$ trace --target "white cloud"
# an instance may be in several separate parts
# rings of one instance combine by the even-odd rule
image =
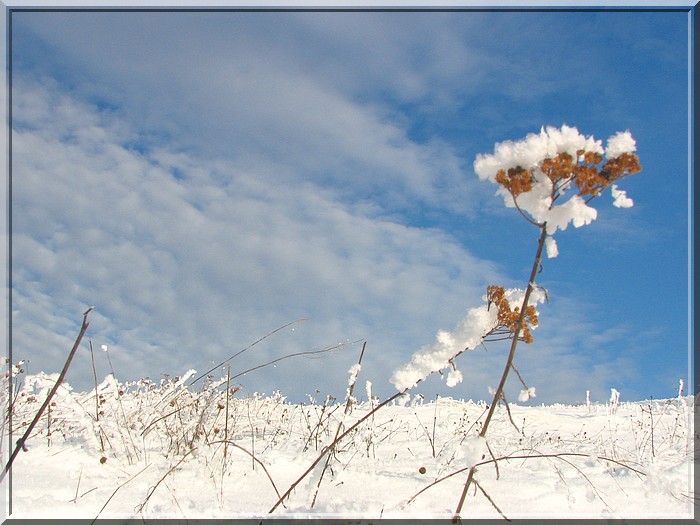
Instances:
[[[369,338],[360,381],[371,380],[376,395],[390,393],[389,373],[441,330],[453,328],[491,283],[522,287],[499,274],[500,266],[472,256],[470,241],[508,244],[510,237],[492,230],[497,221],[469,221],[492,202],[491,189],[479,184],[467,166],[480,140],[501,140],[541,115],[503,112],[502,96],[538,101],[543,93],[565,92],[581,78],[568,49],[548,49],[547,60],[531,61],[533,32],[513,32],[518,38],[493,41],[479,37],[483,18],[443,13],[429,16],[393,13],[328,16],[285,13],[179,16],[167,13],[15,13],[13,36],[32,30],[32,46],[15,46],[14,238],[13,343],[16,358],[31,357],[36,367],[59,369],[87,304],[96,304],[89,333],[98,344],[108,344],[117,372],[129,378],[207,369],[270,330],[304,315],[309,320],[262,343],[231,363],[238,370],[293,351],[315,349],[347,339]],[[576,353],[586,332],[571,330],[519,362],[537,388],[538,401],[560,400],[597,382],[604,389],[606,356]],[[249,390],[330,391],[347,383],[345,371],[358,357],[354,346],[322,359],[289,361],[241,379]],[[465,354],[458,364],[465,381],[446,395],[485,397],[503,369],[503,354],[492,348]],[[566,321],[557,303],[545,306],[536,338],[547,339],[547,324]],[[420,228],[432,213],[448,215],[459,231]],[[521,19],[488,17],[496,35],[523,24]],[[91,381],[88,357],[74,362],[74,381]],[[569,41],[596,37],[583,29]],[[508,124],[492,139],[495,122]],[[42,90],[23,78],[41,78]],[[54,82],[41,75],[47,71],[60,79]],[[445,141],[461,139],[458,150]],[[592,49],[589,63],[601,62]],[[451,234],[466,239],[462,247]]]
[[[165,149],[143,154],[124,148],[131,136],[125,124],[88,106],[31,84],[21,84],[13,143],[14,275],[14,355],[45,362],[47,367],[59,368],[61,352],[73,337],[71,315],[79,316],[87,305],[96,305],[90,332],[97,342],[110,344],[115,364],[129,379],[198,366],[202,371],[273,328],[303,316],[311,320],[290,339],[280,337],[275,347],[257,351],[254,361],[351,339],[369,338],[378,377],[424,333],[432,333],[445,318],[456,317],[497,272],[494,265],[471,256],[444,232],[414,228],[367,215],[334,199],[334,191],[321,189],[312,182],[294,184],[260,168],[252,174],[229,160],[204,159]],[[53,99],[52,106],[71,118],[51,120],[50,115],[22,111],[27,100]],[[318,383],[332,390],[335,375],[317,375]],[[293,377],[277,387],[292,389]],[[84,373],[80,385],[85,388],[91,374]],[[50,360],[42,348],[53,347]],[[92,126],[94,133],[79,132]]]
[[[21,108],[24,92],[33,100],[60,100],[69,119],[53,121],[47,114],[17,112],[21,124],[13,139],[13,227],[13,348],[16,359],[29,358],[36,368],[59,370],[76,334],[85,306],[95,304],[88,335],[98,346],[106,343],[120,379],[157,378],[163,373],[177,374],[194,367],[201,373],[274,328],[304,316],[310,320],[269,340],[232,362],[235,372],[296,351],[316,350],[344,340],[369,339],[361,380],[372,380],[376,395],[391,393],[389,374],[437,331],[454,326],[471,305],[479,304],[487,284],[505,282],[495,265],[474,257],[443,231],[408,227],[338,200],[332,188],[321,189],[311,181],[292,184],[260,168],[253,175],[230,160],[207,159],[164,148],[139,154],[124,147],[132,139],[127,125],[53,91],[26,83],[17,98]],[[598,369],[594,380],[579,371],[593,368],[594,358],[563,351],[587,329],[584,320],[558,334],[568,316],[545,304],[537,332],[538,350],[524,345],[520,369],[538,390],[540,400],[567,399],[576,391],[607,389],[605,368]],[[323,359],[290,361],[240,379],[249,391],[281,389],[291,395],[319,390],[340,395],[347,380],[345,369],[357,359],[356,347],[347,347]],[[486,353],[479,349],[461,356],[458,365],[464,377],[459,389],[444,394],[478,398],[489,396],[485,386],[496,383],[504,360],[496,344]],[[68,377],[78,388],[89,388],[92,372],[84,350]],[[77,134],[81,121],[98,127],[94,135]],[[440,388],[433,378],[423,388]]]
[[[147,137],[166,135],[169,147],[176,143],[202,155],[235,159],[236,165],[259,169],[264,164],[293,180],[311,180],[324,186],[330,183],[348,199],[358,201],[381,198],[387,206],[402,210],[418,201],[437,208],[469,213],[474,202],[463,161],[449,145],[435,138],[419,144],[409,138],[400,115],[387,113],[386,107],[367,97],[366,92],[404,92],[404,84],[421,83],[419,98],[431,98],[437,86],[463,80],[464,67],[455,65],[465,61],[457,35],[453,32],[415,48],[405,45],[412,40],[411,27],[420,28],[426,21],[408,16],[409,28],[402,26],[403,17],[386,19],[371,14],[341,17],[313,13],[295,16],[242,14],[227,16],[131,16],[127,14],[90,17],[90,24],[77,24],[81,17],[66,15],[59,30],[54,17],[27,16],[30,29],[110,84],[76,84],[92,97],[108,96]],[[335,27],[340,32],[329,46],[326,32]],[[379,41],[361,38],[367,30],[381,36]],[[339,49],[348,55],[338,62]],[[270,29],[275,31],[275,39],[268,38]],[[397,80],[408,76],[417,80]],[[104,56],[115,57],[106,63]],[[421,57],[417,64],[411,57]]]

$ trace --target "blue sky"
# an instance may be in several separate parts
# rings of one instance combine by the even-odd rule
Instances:
[[[515,364],[543,403],[584,401],[587,389],[593,400],[606,401],[613,386],[627,399],[671,397],[689,373],[688,312],[688,14],[681,11],[466,12],[13,12],[12,17],[12,347],[14,360],[29,359],[29,371],[59,372],[88,305],[95,305],[87,337],[94,343],[99,377],[110,371],[99,346],[106,344],[120,381],[206,371],[265,334],[298,318],[308,319],[274,335],[230,362],[234,373],[291,353],[321,349],[342,342],[368,340],[360,382],[371,381],[375,395],[391,395],[390,373],[443,329],[450,330],[481,300],[488,284],[525,287],[538,233],[495,195],[496,187],[477,178],[472,167],[477,154],[492,152],[495,142],[518,139],[545,126],[571,125],[599,140],[629,128],[636,140],[643,171],[620,183],[636,204],[631,210],[614,208],[609,194],[597,201],[598,219],[588,227],[557,233],[560,257],[545,261],[538,282],[548,288],[551,304],[542,305],[534,344],[521,347]],[[344,396],[350,366],[358,360],[360,342],[316,358],[293,358],[238,378],[245,393],[282,391],[291,400]],[[437,373],[414,392],[487,400],[504,367],[506,348],[495,344],[463,354],[457,361],[465,381],[449,389]],[[83,344],[66,379],[77,390],[89,390],[93,380],[88,346]],[[506,393],[513,400],[521,386],[511,377]]]

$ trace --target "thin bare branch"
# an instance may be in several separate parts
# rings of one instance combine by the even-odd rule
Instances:
[[[243,447],[239,445],[233,441],[229,440],[221,440],[217,441],[213,441],[208,444],[213,444],[222,443],[230,445],[238,449],[247,454],[259,465],[260,465],[270,481],[275,492],[278,498],[281,497],[274,481],[263,463],[252,453]]]
[[[146,465],[143,469],[127,480],[116,488],[112,494],[105,503],[91,523],[90,525],[93,525],[97,520],[102,512],[106,507],[111,500],[121,488],[130,482],[147,469],[151,465]],[[86,491],[81,497],[88,493]],[[89,492],[95,489],[91,489]]]
[[[167,476],[175,470],[187,457],[189,455],[197,449],[193,448],[183,455],[181,459],[167,471],[153,487],[149,491],[145,499],[141,504],[138,505],[133,509],[137,512],[141,513],[143,509],[148,502],[150,498],[157,488],[164,480]]]
[[[512,454],[479,462],[471,466],[463,467],[435,480],[412,496],[404,505],[409,505],[419,496],[434,486],[456,475],[469,471],[472,478],[478,467],[492,463],[506,460],[523,459],[521,460],[552,458],[577,457],[590,457],[590,454],[567,452],[549,453],[544,454],[540,453],[536,454],[520,455]],[[599,455],[596,460],[611,462],[645,477],[645,473],[621,461]]]
[[[312,472],[325,456],[346,436],[370,417],[379,410],[393,401],[405,394],[407,388],[396,393],[378,405],[355,423],[349,427],[343,432],[328,446],[323,448],[320,455],[312,463],[297,480],[292,483],[288,489],[271,508],[267,514],[272,514],[292,492],[296,487],[308,474]],[[258,523],[262,524],[264,520],[262,520]]]
[[[234,379],[261,368],[272,365],[284,360],[295,357],[316,355],[329,352],[345,346],[357,344],[361,339],[356,341],[341,343],[319,350],[313,351],[306,351],[289,354],[286,355],[265,363],[251,368],[232,376],[231,379]]]
[[[306,319],[302,318],[291,322],[284,325],[268,333],[241,350],[222,362],[218,364],[206,372],[202,374],[192,381],[189,385],[189,387],[218,368],[222,366],[251,348],[269,337],[282,330],[294,324],[300,323],[305,321]]]
[[[17,441],[16,446],[5,467],[0,477],[0,483],[3,481],[10,469],[19,451],[23,449],[26,441],[59,387],[63,381],[73,358],[89,325],[87,318],[88,314],[94,309],[93,305],[84,312],[81,329],[69,354],[62,370],[59,376],[44,402],[36,414],[34,418],[21,438]]]
[[[485,436],[499,399],[502,397],[506,381],[510,372],[519,340],[519,335],[525,322],[527,309],[540,263],[547,235],[547,224],[546,222],[540,226],[541,232],[527,288],[525,292],[520,311],[513,333],[513,337],[505,368],[498,386],[494,395],[493,402],[490,408],[480,434],[481,438]],[[473,474],[470,473],[459,501],[455,513],[457,517],[460,513],[466,497],[469,485],[473,478]]]
[[[514,363],[511,363],[511,366],[513,370],[517,375],[520,381],[526,390],[529,388],[524,379],[518,370],[515,366]]]
[[[496,458],[490,446],[486,440],[486,445],[489,452],[494,462],[493,462],[495,467],[496,473],[496,477],[497,481],[500,477],[500,474],[498,465],[498,461],[496,461]]]
[[[311,504],[311,508],[314,508],[317,497],[322,481],[331,461],[332,454],[327,454],[325,463],[320,475]],[[357,375],[356,375],[349,386],[347,398],[343,416],[347,416],[350,410],[353,397],[352,396],[357,380]],[[337,443],[338,437],[343,427],[343,419],[338,424],[332,446],[335,447],[335,443]],[[365,341],[362,347],[358,362],[358,366],[361,366],[362,361],[366,347],[367,342]]]
[[[509,405],[507,401],[506,397],[504,393],[502,393],[501,398],[503,400],[509,419],[511,423],[518,433],[522,433],[518,427],[513,420]]]
[[[506,521],[511,521],[501,510],[492,499],[489,495],[483,488],[479,482],[474,479],[473,482],[486,498],[499,513]]]

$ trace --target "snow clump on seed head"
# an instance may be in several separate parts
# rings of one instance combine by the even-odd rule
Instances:
[[[605,151],[606,157],[609,159],[616,158],[626,153],[630,154],[636,151],[636,142],[629,131],[619,132],[608,139]]]
[[[532,222],[541,225],[547,224],[547,233],[551,236],[558,230],[565,230],[571,222],[576,228],[589,224],[597,218],[597,210],[587,204],[591,199],[598,195],[616,180],[641,170],[637,156],[632,153],[636,150],[636,142],[629,131],[619,132],[609,138],[604,149],[600,140],[584,136],[576,128],[564,125],[560,128],[543,127],[539,134],[530,133],[522,140],[496,143],[493,154],[478,154],[474,163],[474,170],[479,178],[499,184],[498,195],[503,196],[506,207],[515,207]],[[632,206],[634,202],[613,184],[614,205],[619,208]],[[559,253],[552,239],[547,246],[548,257],[556,257]],[[577,192],[567,200],[562,202],[565,192]],[[604,156],[608,159],[604,165]]]
[[[425,345],[413,354],[410,361],[394,371],[391,378],[391,382],[399,392],[411,388],[434,372],[439,371],[452,366],[447,382],[447,386],[455,386],[463,380],[462,373],[456,369],[453,359],[466,350],[476,348],[494,330],[500,326],[503,321],[499,316],[499,308],[491,304],[486,304],[469,309],[465,318],[450,332],[443,330],[438,331],[435,342],[429,345]],[[510,304],[518,304],[522,302],[525,292],[519,288],[504,290],[504,296]],[[536,287],[531,293],[530,300],[531,305],[545,301],[547,295]],[[536,310],[532,307],[533,314],[536,315]],[[489,298],[484,296],[485,301]]]

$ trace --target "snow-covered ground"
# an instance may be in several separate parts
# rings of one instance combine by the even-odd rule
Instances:
[[[510,405],[512,422],[504,405],[499,407],[487,433],[488,447],[477,437],[488,405],[445,398],[429,401],[414,397],[382,407],[343,440],[296,487],[271,517],[350,517],[355,518],[452,517],[463,489],[469,465],[481,462],[461,514],[465,518],[501,518],[498,510],[509,518],[693,518],[693,452],[696,442],[692,426],[693,398],[566,406]],[[222,518],[263,517],[314,462],[338,433],[338,425],[347,428],[377,405],[377,400],[367,401],[368,387],[346,413],[345,400],[317,399],[306,404],[289,404],[281,394],[243,398],[227,387],[225,378],[187,388],[187,374],[155,383],[145,380],[121,385],[110,375],[92,392],[72,392],[67,385],[59,389],[50,410],[42,418],[12,468],[11,518]],[[13,413],[13,441],[21,436],[58,376],[40,374],[21,378]],[[7,430],[4,426],[2,446],[7,447]]]

